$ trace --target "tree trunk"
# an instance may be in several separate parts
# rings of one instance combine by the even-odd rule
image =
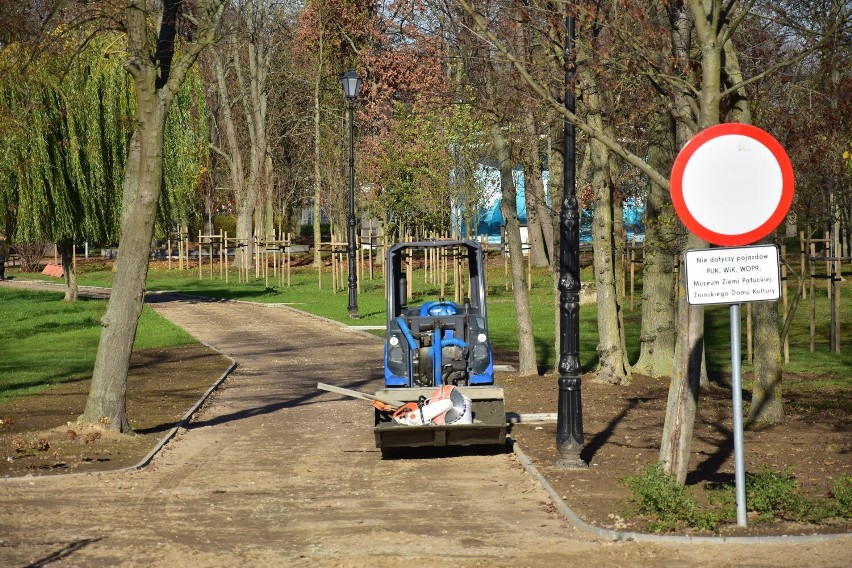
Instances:
[[[233,115],[231,98],[224,64],[218,49],[213,49],[217,83],[221,101],[222,119],[225,124],[225,130],[228,152],[225,156],[228,164],[232,190],[237,207],[236,233],[235,237],[240,245],[235,251],[235,264],[244,270],[248,268],[251,248],[251,207],[248,208],[249,216],[247,221],[245,215],[246,185],[242,149],[238,139],[235,121]]]
[[[592,142],[593,147],[592,152],[594,162],[593,187],[595,198],[594,218],[592,224],[593,249],[596,293],[597,319],[599,339],[597,349],[599,360],[595,380],[615,384],[627,384],[630,380],[630,368],[627,361],[621,312],[617,289],[615,253],[617,249],[614,245],[613,234],[612,188],[608,173],[608,151],[600,144]]]
[[[540,267],[548,265],[548,258],[549,252],[545,238],[544,220],[540,217],[541,210],[539,202],[544,200],[544,193],[540,162],[538,143],[538,138],[535,128],[535,123],[532,109],[528,110],[524,117],[524,171],[524,193],[527,217],[529,252],[533,266]]]
[[[674,248],[676,220],[668,192],[649,179],[649,189],[646,201],[644,255],[642,270],[642,303],[640,343],[640,357],[633,367],[633,371],[653,377],[671,376],[675,342],[674,277]],[[661,171],[670,171],[674,156],[674,132],[670,114],[661,111],[657,115],[656,123],[652,126],[648,155],[650,165]]]
[[[611,167],[610,178],[610,197],[612,210],[613,234],[612,242],[613,250],[613,257],[614,277],[619,305],[619,309],[622,310],[625,302],[627,285],[626,277],[625,262],[627,247],[626,231],[624,225],[624,219],[623,196],[618,189],[618,179],[615,173],[616,168]],[[610,155],[610,165],[614,164],[614,158]]]
[[[513,180],[511,154],[507,141],[498,124],[494,123],[491,127],[491,138],[500,164],[501,180],[501,209],[505,222],[505,230],[512,268],[513,294],[518,325],[519,363],[519,374],[523,376],[533,375],[538,373],[531,315],[529,308],[529,300],[526,282],[526,268],[523,256],[516,202],[517,195]]]
[[[564,179],[564,123],[560,121],[553,121],[549,112],[547,122],[557,124],[562,128],[563,140],[561,151],[554,149],[554,136],[548,134],[547,159],[550,175],[550,187],[553,206],[550,211],[550,227],[558,226],[559,220],[558,215],[561,211]],[[552,229],[553,242],[551,250],[555,252],[551,257],[551,264],[550,268],[553,280],[554,301],[553,305],[554,319],[554,338],[553,351],[557,356],[557,366],[562,343],[561,330],[561,321],[559,293],[559,281],[561,273],[559,265],[559,252],[561,248],[561,231]],[[582,209],[581,203],[578,209]]]
[[[267,145],[266,134],[266,68],[264,52],[259,47],[263,30],[256,28],[253,16],[253,4],[248,2],[245,24],[250,37],[247,42],[248,78],[244,76],[241,50],[236,35],[232,34],[229,39],[236,78],[243,107],[243,116],[248,134],[250,154],[249,165],[249,175],[242,197],[238,202],[237,237],[246,244],[242,267],[247,270],[254,253],[254,236],[262,236],[262,226],[254,223],[255,213],[265,185],[265,162]]]
[[[748,426],[755,423],[780,423],[784,421],[784,413],[782,397],[782,376],[780,336],[778,329],[778,307],[776,302],[757,302],[753,304],[752,316],[754,335],[754,380],[751,405],[747,421]]]
[[[131,353],[143,304],[150,249],[163,176],[164,131],[166,117],[173,98],[202,49],[213,42],[223,12],[223,3],[219,0],[199,4],[193,41],[184,44],[177,60],[173,65],[176,18],[182,4],[176,0],[164,0],[156,49],[151,44],[148,34],[148,6],[144,0],[129,0],[126,4],[128,51],[125,67],[133,78],[137,103],[135,141],[130,147],[125,173],[121,232],[111,295],[101,322],[102,328],[90,389],[85,409],[79,420],[122,432],[131,431],[126,410],[127,379]]]
[[[703,353],[703,309],[699,306],[689,306],[686,301],[685,262],[681,264],[677,298],[677,328],[678,340],[675,347],[673,369],[668,398],[665,421],[660,451],[660,460],[666,472],[674,475],[679,484],[684,484],[687,476],[695,418],[700,388],[700,376]],[[707,245],[691,234],[687,242],[688,248],[700,248]]]
[[[209,152],[209,170],[206,175],[209,185],[205,185],[205,189],[202,196],[204,207],[205,229],[205,234],[212,234],[215,230],[214,220],[215,214],[215,205],[217,174],[217,168],[219,156],[216,152]],[[216,138],[217,130],[215,120],[208,118],[208,141],[212,144]],[[213,101],[208,111],[210,115],[216,116],[218,113],[218,97],[214,91],[209,95]],[[207,88],[205,84],[205,92]]]
[[[619,261],[616,256],[613,198],[613,186],[611,174],[611,154],[608,147],[593,139],[589,141],[592,165],[592,182],[595,204],[592,228],[594,266],[597,302],[597,318],[599,338],[597,349],[599,360],[596,375],[596,381],[625,385],[631,381],[631,371],[627,358],[624,324],[617,293],[616,266]],[[595,72],[589,65],[580,65],[584,101],[587,112],[587,122],[601,131],[611,130],[604,122],[602,113],[604,105]]]
[[[275,233],[275,186],[273,176],[273,164],[270,149],[268,147],[265,156],[264,175],[265,173],[265,189],[263,202],[264,204],[264,234],[272,237]]]
[[[313,119],[314,131],[314,162],[313,167],[314,171],[313,190],[313,230],[314,252],[314,266],[319,269],[321,265],[321,205],[322,185],[321,152],[321,118],[320,91],[323,67],[323,29],[320,24],[319,33],[319,45],[317,57],[317,67],[313,93],[314,115]]]
[[[74,266],[73,258],[74,244],[70,241],[62,241],[57,243],[57,247],[60,255],[64,275],[65,287],[65,301],[76,301],[78,298],[78,292],[77,275]]]
[[[702,371],[704,326],[702,306],[690,306],[686,304],[685,267],[681,262],[678,296],[675,357],[660,453],[660,460],[665,471],[674,475],[680,484],[684,484],[686,479]],[[703,0],[688,0],[689,10],[684,7],[674,7],[678,12],[673,19],[673,39],[675,52],[685,52],[687,46],[677,43],[683,40],[683,27],[678,26],[691,14],[701,55],[701,90],[698,97],[698,128],[704,129],[719,123],[721,74],[721,36],[724,32],[719,20],[721,16],[718,0],[707,0],[709,5],[706,10]],[[706,248],[708,243],[691,234],[687,240],[687,249]]]
[[[547,205],[545,197],[543,180],[539,187],[539,192],[536,196],[535,207],[537,212],[537,216],[540,222],[548,263],[551,267],[555,264],[555,260],[558,255],[555,244],[556,238],[556,232],[551,212]],[[560,203],[552,197],[551,203]]]
[[[158,96],[151,79],[150,84],[137,81],[138,127],[138,156],[129,155],[128,160],[139,164],[138,176],[125,178],[125,201],[130,207],[123,219],[111,295],[106,312],[101,321],[102,328],[90,390],[85,410],[80,418],[82,422],[99,424],[106,428],[127,432],[131,430],[126,411],[126,379],[139,317],[142,311],[150,248],[162,178],[164,124],[167,109]],[[135,168],[127,168],[131,175]]]
[[[242,246],[236,250],[236,255],[235,262],[243,271],[247,271],[251,268],[253,256],[254,245],[253,222],[253,216],[254,208],[253,203],[249,204],[246,195],[247,191],[244,191],[241,197],[237,202],[236,237],[238,241]]]
[[[784,419],[782,388],[781,342],[778,318],[778,307],[776,302],[755,302],[752,310],[754,337],[754,382],[751,404],[746,424],[761,423],[781,423]],[[744,79],[738,62],[736,47],[730,42],[724,46],[724,71],[725,81],[729,86],[741,83]],[[751,124],[752,120],[750,105],[744,89],[733,92],[730,113],[735,121]],[[773,244],[773,239],[769,237],[761,241],[765,244]]]

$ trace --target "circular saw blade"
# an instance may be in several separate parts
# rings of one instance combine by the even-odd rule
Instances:
[[[470,402],[457,388],[453,388],[450,392],[450,399],[452,403],[452,407],[444,414],[443,418],[444,424],[452,424],[460,420],[464,416],[466,412],[469,413],[469,409],[468,409]]]

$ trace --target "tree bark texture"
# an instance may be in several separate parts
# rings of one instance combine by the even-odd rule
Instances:
[[[89,395],[81,421],[124,432],[131,430],[126,411],[127,374],[138,321],[142,311],[149,254],[162,178],[163,154],[163,136],[165,123],[166,107],[153,87],[153,77],[137,82],[139,158],[139,171],[136,179],[125,179],[125,200],[130,206],[122,225],[111,295],[106,312],[101,321],[102,329]],[[128,197],[127,190],[135,194]]]
[[[221,104],[221,117],[225,127],[225,137],[228,149],[223,155],[228,165],[232,192],[238,207],[237,232],[235,236],[238,240],[239,245],[235,254],[235,264],[245,270],[248,266],[248,254],[250,243],[246,243],[242,235],[251,234],[250,229],[245,227],[245,219],[238,216],[247,190],[243,157],[242,146],[239,142],[235,120],[233,114],[233,104],[227,78],[227,72],[218,46],[213,49],[216,78]],[[238,226],[243,221],[243,227]]]
[[[525,142],[524,163],[524,193],[527,216],[528,239],[530,248],[532,266],[540,267],[549,265],[549,259],[552,252],[553,230],[549,214],[546,209],[543,179],[540,164],[540,154],[533,110],[528,110],[524,117],[524,137]]]
[[[521,154],[524,167],[524,196],[527,219],[527,227],[530,261],[533,266],[539,267],[548,266],[554,256],[553,243],[553,225],[546,207],[539,142],[539,135],[536,117],[539,105],[530,101],[525,104],[519,121],[520,137],[523,141]],[[518,33],[513,37],[518,52],[522,54],[527,66],[532,67],[544,66],[548,55],[528,24],[533,7],[529,4],[516,4],[512,12],[519,22]]]
[[[620,309],[623,310],[627,289],[625,262],[627,251],[627,241],[624,223],[623,195],[618,189],[616,169],[611,167],[610,173],[613,232],[612,242],[614,251],[613,256],[613,264],[617,295]],[[614,164],[614,157],[610,155],[610,164]]]
[[[613,198],[614,191],[611,173],[611,153],[607,147],[593,138],[589,142],[592,167],[592,184],[595,204],[592,231],[594,266],[597,301],[597,319],[599,339],[597,349],[599,360],[595,380],[615,384],[628,384],[631,378],[631,369],[627,358],[625,332],[617,288],[617,263],[621,262],[616,256],[618,248],[615,243],[615,232]],[[603,110],[605,104],[594,69],[587,65],[579,65],[582,82],[582,99],[587,111],[587,122],[602,131],[608,128],[604,123]]]
[[[699,306],[689,306],[686,301],[685,263],[681,263],[677,297],[677,333],[678,340],[675,347],[673,369],[668,397],[666,415],[660,451],[660,460],[666,472],[674,475],[679,484],[684,484],[687,476],[695,418],[700,388],[700,378],[703,355],[703,309]],[[691,234],[687,242],[688,248],[700,248],[707,244]]]
[[[231,55],[243,110],[243,115],[249,142],[249,174],[242,195],[237,196],[237,236],[240,241],[246,244],[242,258],[244,270],[248,265],[253,255],[253,235],[261,233],[261,226],[255,231],[254,215],[259,208],[259,199],[266,185],[266,153],[268,145],[266,133],[267,98],[267,84],[269,47],[263,43],[265,39],[262,14],[256,14],[254,3],[248,2],[245,9],[244,24],[248,37],[245,48],[245,54],[249,69],[244,69],[241,43],[245,40],[240,32],[240,38],[234,30],[229,36]]]
[[[755,302],[752,307],[754,352],[753,356],[754,370],[754,380],[751,404],[746,422],[750,425],[754,423],[767,423],[771,424],[783,422],[784,414],[782,391],[782,374],[781,341],[779,326],[778,306],[776,302]],[[729,41],[724,47],[724,59],[723,76],[726,86],[740,84],[744,79],[738,60],[736,47]],[[732,103],[729,112],[734,121],[748,124],[752,122],[751,107],[744,89],[739,89],[732,94]],[[763,244],[773,244],[773,239],[769,237],[762,241]]]
[[[538,373],[532,321],[529,306],[529,299],[526,282],[526,268],[524,260],[516,204],[517,194],[512,175],[513,169],[509,144],[499,124],[493,123],[490,128],[492,142],[500,165],[501,179],[501,210],[505,223],[505,231],[510,258],[513,286],[513,294],[518,325],[519,359],[519,374],[523,376],[533,375]]]
[[[321,207],[322,185],[321,152],[321,86],[323,67],[323,58],[324,54],[323,43],[324,38],[322,25],[320,25],[318,38],[319,46],[317,56],[317,66],[314,87],[313,99],[314,109],[313,123],[314,129],[314,162],[313,167],[314,173],[313,186],[313,230],[314,252],[314,266],[321,270]]]
[[[559,133],[552,127],[548,134],[547,159],[550,174],[549,185],[552,206],[548,211],[550,218],[550,225],[553,229],[553,241],[552,250],[558,250],[558,245],[559,232],[557,228],[559,224],[559,208],[555,204],[561,204],[563,189],[562,185],[564,162],[564,143],[560,140],[562,125],[562,121],[549,113],[548,122],[559,127]],[[553,254],[551,260],[554,272],[558,272],[558,254]]]
[[[761,423],[779,423],[784,421],[784,413],[782,397],[782,380],[781,345],[778,324],[778,306],[776,302],[755,302],[752,307],[752,317],[755,349],[753,358],[754,368],[754,380],[751,404],[746,424]]]
[[[675,333],[674,256],[677,250],[677,222],[668,191],[649,179],[649,189],[646,201],[644,253],[642,269],[642,294],[640,348],[640,356],[632,371],[653,377],[671,376],[674,357]],[[660,112],[651,131],[648,154],[649,163],[658,170],[665,171],[670,170],[674,157],[674,125],[670,113]]]
[[[672,49],[672,74],[678,77],[686,84],[693,84],[698,82],[695,68],[690,58],[690,52],[693,40],[693,25],[691,16],[688,9],[682,4],[672,3],[669,14],[670,30]],[[698,128],[697,122],[692,110],[694,102],[689,91],[685,88],[674,90],[672,107],[675,120],[675,142],[674,153],[684,146],[697,132]]]
[[[666,472],[673,474],[679,483],[684,484],[686,479],[702,371],[704,328],[703,308],[699,306],[689,306],[686,302],[685,275],[685,264],[681,263],[678,291],[676,341],[674,364],[659,458]],[[698,94],[698,129],[704,129],[719,123],[720,112],[721,54],[722,46],[720,42],[723,34],[721,0],[688,0],[688,12],[691,16],[697,42],[701,55],[701,89]],[[673,14],[673,48],[676,57],[683,56],[687,46],[680,43],[684,40],[683,23],[687,15],[686,7],[672,7],[678,12]],[[687,240],[687,249],[706,248],[708,243],[691,234]]]
[[[271,238],[275,233],[275,212],[276,208],[275,199],[275,180],[273,176],[273,164],[271,152],[271,148],[267,147],[265,158],[264,173],[265,171],[265,186],[263,196],[263,220],[261,224],[263,228],[263,235]]]

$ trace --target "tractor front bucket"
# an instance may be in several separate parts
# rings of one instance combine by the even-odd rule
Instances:
[[[416,447],[469,446],[492,446],[505,444],[507,429],[503,389],[495,386],[459,386],[459,391],[470,399],[473,418],[473,424],[427,425],[404,425],[394,422],[388,413],[376,410],[374,432],[376,445],[385,456],[392,449]],[[376,398],[391,398],[404,402],[417,402],[421,396],[427,398],[436,390],[432,387],[419,387],[415,388],[403,388],[383,389],[376,392]]]

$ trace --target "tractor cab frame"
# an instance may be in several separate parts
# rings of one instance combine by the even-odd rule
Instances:
[[[436,387],[447,384],[459,386],[490,385],[494,382],[493,360],[487,321],[484,258],[479,244],[471,240],[444,240],[393,244],[387,251],[387,323],[384,363],[385,384],[387,388],[402,387]],[[466,264],[469,287],[469,293],[460,304],[440,298],[417,305],[410,305],[407,293],[408,285],[404,262],[406,255],[417,249],[438,249],[443,254],[449,254]]]

